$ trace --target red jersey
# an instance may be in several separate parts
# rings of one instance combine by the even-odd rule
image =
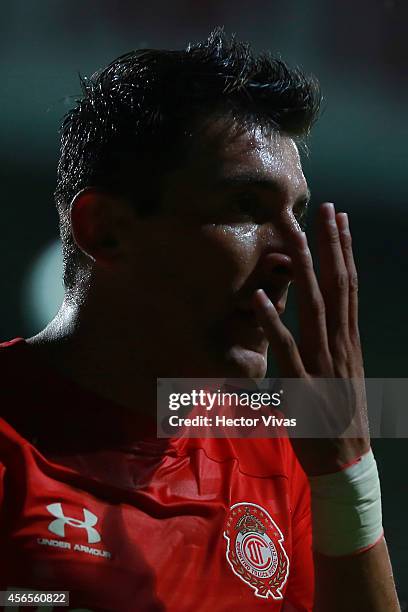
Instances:
[[[287,439],[184,439],[160,440],[137,434],[137,413],[126,410],[82,388],[32,358],[30,346],[20,339],[0,345],[0,405],[0,590],[17,589],[70,591],[70,610],[134,612],[217,612],[258,610],[304,612],[312,610],[313,588],[309,486]]]

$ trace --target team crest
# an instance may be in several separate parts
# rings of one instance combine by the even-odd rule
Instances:
[[[226,519],[224,535],[227,541],[227,559],[234,573],[255,590],[255,595],[266,599],[269,595],[277,600],[283,597],[281,590],[285,584],[289,573],[289,560],[282,544],[284,540],[283,534],[265,509],[256,504],[245,502],[232,505]]]

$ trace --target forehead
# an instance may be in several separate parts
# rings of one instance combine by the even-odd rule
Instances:
[[[173,185],[177,183],[185,189],[190,187],[213,188],[222,183],[268,182],[277,190],[289,196],[307,190],[306,180],[303,174],[298,148],[293,139],[287,136],[276,133],[270,133],[258,126],[244,126],[219,118],[206,123],[195,136],[186,164],[171,177]]]

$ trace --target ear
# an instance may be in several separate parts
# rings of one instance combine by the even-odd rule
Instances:
[[[129,232],[135,217],[135,213],[128,203],[123,199],[92,188],[86,188],[78,193],[72,201],[70,213],[73,238],[80,249],[92,260],[107,264],[111,263],[123,257],[129,244]]]

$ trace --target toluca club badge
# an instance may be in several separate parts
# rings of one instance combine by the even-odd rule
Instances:
[[[254,590],[256,596],[264,598],[271,596],[275,599],[282,599],[282,588],[286,582],[289,571],[289,560],[283,545],[284,537],[279,528],[265,509],[256,504],[247,502],[242,502],[232,505],[226,517],[224,536],[227,541],[227,559],[234,573]]]

